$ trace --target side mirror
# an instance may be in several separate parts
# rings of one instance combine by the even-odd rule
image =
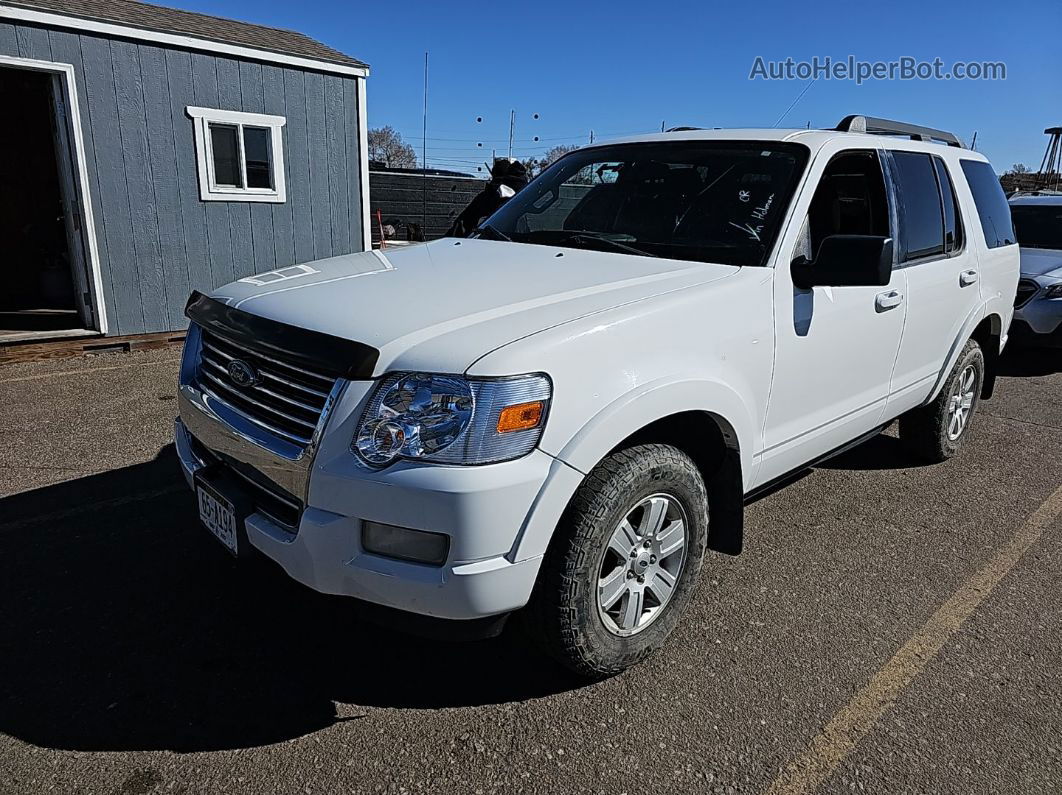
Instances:
[[[811,262],[802,257],[792,261],[791,270],[794,285],[804,290],[817,286],[843,287],[848,286],[887,286],[891,278],[893,255],[893,239],[887,237],[863,235],[832,235],[823,239],[816,257]]]

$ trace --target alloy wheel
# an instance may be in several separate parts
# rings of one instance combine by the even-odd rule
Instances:
[[[972,413],[975,396],[975,389],[977,378],[975,366],[971,364],[965,367],[956,382],[956,388],[950,399],[948,409],[948,439],[954,441],[960,437],[965,429]]]
[[[650,625],[661,613],[673,596],[686,561],[687,516],[681,504],[673,495],[658,493],[645,498],[628,511],[610,536],[600,568],[597,586],[599,616],[607,629],[615,635],[628,636],[640,632]]]

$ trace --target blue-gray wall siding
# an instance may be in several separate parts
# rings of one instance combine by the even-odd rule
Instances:
[[[73,64],[75,74],[110,334],[135,334],[184,328],[183,306],[191,290],[207,291],[237,278],[363,248],[356,83],[354,79],[74,32],[20,24],[0,23],[0,54]],[[192,122],[185,111],[189,105],[286,116],[284,135],[287,201],[282,204],[200,201]]]

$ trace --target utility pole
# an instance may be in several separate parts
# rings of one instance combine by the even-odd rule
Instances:
[[[424,66],[424,91],[422,133],[422,223],[421,221],[422,241],[426,235],[427,215],[426,209],[427,203],[427,165],[426,154],[428,98],[428,51],[425,51]]]
[[[512,109],[510,113],[510,125],[509,136],[508,157],[511,162],[513,153],[513,142],[515,122],[515,109]]]
[[[424,86],[422,128],[422,168],[427,169],[426,154],[426,140],[427,123],[428,101],[428,53],[426,50],[424,61]]]

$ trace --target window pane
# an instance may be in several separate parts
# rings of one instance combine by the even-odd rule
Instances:
[[[253,127],[244,127],[244,146],[246,161],[246,169],[248,188],[274,188],[271,173],[270,143],[271,133],[269,129]]]
[[[493,214],[488,221],[493,229],[520,243],[587,249],[622,255],[648,254],[669,258],[742,265],[762,265],[768,258],[809,151],[801,145],[770,142],[676,141],[620,144],[580,150],[558,160]]]
[[[998,179],[992,168],[988,163],[980,161],[962,160],[961,165],[972,192],[988,248],[994,248],[1015,243],[1015,236],[1012,225],[1010,209]]]
[[[1062,205],[1040,204],[1025,204],[1010,207],[1018,243],[1023,247],[1062,250]]]
[[[837,155],[827,166],[816,189],[809,212],[810,245],[805,251],[796,252],[813,260],[823,239],[832,235],[859,235],[890,236],[889,218],[884,179],[878,155],[872,152],[855,151]]]
[[[903,207],[901,217],[906,235],[906,254],[904,261],[915,259],[943,252],[943,221],[940,196],[932,162],[928,154],[904,152],[893,152]]]
[[[946,166],[942,159],[934,157],[934,160],[943,201],[944,217],[945,250],[950,253],[962,248],[962,231],[961,216],[959,212],[951,180]]]
[[[215,184],[226,186],[243,187],[240,168],[237,135],[237,128],[233,126],[210,124],[210,131],[213,157],[214,177]]]

